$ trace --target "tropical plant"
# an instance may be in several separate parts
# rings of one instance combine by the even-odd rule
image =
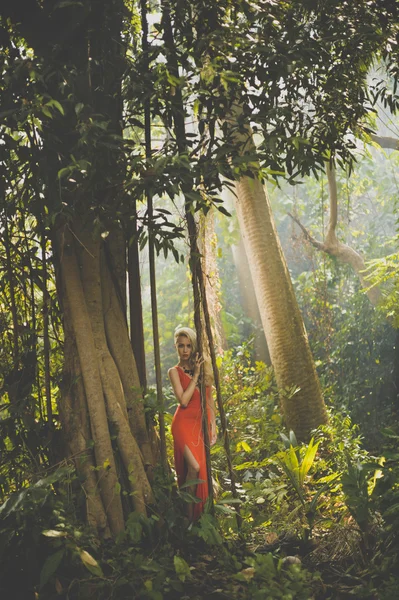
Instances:
[[[286,450],[277,454],[277,458],[285,473],[293,489],[303,508],[307,521],[308,526],[304,531],[304,536],[306,540],[311,538],[317,515],[318,502],[321,496],[326,493],[338,475],[338,474],[333,475],[309,500],[309,494],[305,485],[307,475],[314,463],[319,443],[319,442],[314,443],[313,437],[307,446],[303,447],[299,447],[294,432],[291,431],[288,438],[285,434],[280,434],[286,448]]]

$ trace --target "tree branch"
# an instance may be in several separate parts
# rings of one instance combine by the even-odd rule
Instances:
[[[297,223],[297,224],[303,232],[304,236],[309,243],[316,248],[325,252],[329,252],[325,244],[324,243],[317,240],[311,235],[305,227],[300,221],[300,220],[289,212],[288,211],[288,216],[290,216],[293,221]]]
[[[327,246],[339,243],[336,237],[336,229],[338,218],[338,201],[337,186],[335,168],[328,163],[326,165],[326,170],[328,181],[329,192],[330,208],[330,217],[328,229],[326,237],[326,242]]]
[[[300,221],[290,213],[288,214],[297,224],[301,229],[305,237],[310,244],[316,248],[336,258],[343,263],[349,264],[353,269],[359,278],[360,282],[366,293],[370,301],[374,306],[379,303],[381,296],[380,289],[376,286],[371,287],[366,279],[367,275],[367,269],[363,257],[351,247],[340,242],[337,238],[335,233],[338,217],[338,199],[335,169],[330,167],[328,163],[326,168],[329,186],[330,210],[330,218],[325,243],[319,242],[311,235]]]
[[[377,143],[383,148],[390,149],[399,150],[399,139],[397,139],[392,137],[384,136],[380,136],[373,134],[371,136],[372,141],[376,142]]]

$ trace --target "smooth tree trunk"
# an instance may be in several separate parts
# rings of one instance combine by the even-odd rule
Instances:
[[[221,318],[220,282],[219,273],[217,262],[217,236],[215,230],[215,209],[211,208],[206,215],[202,213],[199,218],[198,244],[201,255],[201,266],[203,271],[206,294],[208,301],[209,312],[215,346],[218,354],[222,355],[227,345]]]
[[[250,269],[242,236],[241,235],[238,245],[232,247],[232,252],[234,264],[236,268],[238,279],[240,296],[245,315],[251,320],[252,324],[251,330],[246,332],[248,338],[251,334],[254,339],[254,353],[256,359],[270,365],[271,362],[265,335],[263,328]]]
[[[141,280],[136,220],[133,220],[133,223],[127,234],[128,256],[128,275],[129,297],[130,335],[131,344],[134,355],[141,387],[145,391],[147,387],[147,381],[145,351],[144,346],[144,335],[143,316],[141,292]],[[134,215],[136,213],[136,203],[134,202],[132,207]]]
[[[270,202],[263,184],[257,177],[242,176],[236,183],[236,211],[254,285],[257,301],[280,394],[282,408],[287,427],[295,432],[299,440],[308,438],[312,430],[327,421],[327,413],[303,321],[296,299],[289,273],[278,236],[272,213]],[[252,133],[249,127],[237,129],[237,118],[233,123],[235,142],[239,145],[241,155],[248,152],[253,155],[255,148]]]

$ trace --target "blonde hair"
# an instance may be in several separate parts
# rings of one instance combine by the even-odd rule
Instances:
[[[196,352],[197,346],[197,336],[195,331],[190,328],[186,327],[179,327],[175,330],[174,335],[174,341],[176,346],[178,338],[178,337],[183,336],[187,337],[191,343],[192,349],[192,353],[190,357],[191,360],[192,355]]]
[[[197,350],[197,337],[196,332],[192,329],[188,327],[178,327],[174,333],[174,341],[177,346],[177,341],[179,336],[184,336],[188,338],[191,344],[192,350],[189,360],[190,364],[194,367],[195,361],[195,354]],[[206,386],[211,386],[214,381],[213,371],[208,358],[208,353],[204,350],[204,378]]]

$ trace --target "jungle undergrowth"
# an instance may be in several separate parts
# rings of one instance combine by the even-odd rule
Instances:
[[[72,467],[64,467],[11,495],[0,509],[0,590],[10,598],[48,600],[55,598],[78,600],[89,597],[120,600],[138,598],[158,600],[180,598],[236,598],[244,600],[255,598],[338,599],[351,597],[387,600],[393,598],[399,583],[394,571],[398,556],[399,456],[396,450],[399,428],[394,425],[380,432],[385,442],[378,457],[366,453],[358,427],[353,425],[349,417],[331,409],[329,424],[314,431],[311,441],[299,444],[292,433],[285,431],[278,407],[278,396],[271,368],[252,361],[250,346],[245,345],[224,357],[221,373],[222,389],[230,428],[242,526],[238,529],[221,440],[212,450],[212,466],[217,490],[214,516],[208,511],[191,527],[184,518],[187,493],[176,488],[173,471],[166,476],[159,470],[154,475],[155,508],[145,517],[133,512],[128,516],[125,530],[115,541],[99,539],[81,523],[79,494],[80,484]],[[168,429],[168,449],[171,454],[171,437]]]

